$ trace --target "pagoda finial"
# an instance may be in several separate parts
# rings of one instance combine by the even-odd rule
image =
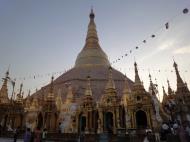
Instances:
[[[54,85],[53,86],[54,76],[52,74],[51,81],[50,93],[53,93],[53,89]]]
[[[137,65],[136,61],[134,64],[135,72],[135,84],[141,84],[140,78],[138,72]]]
[[[8,103],[9,100],[8,95],[8,89],[7,85],[9,78],[9,68],[8,71],[7,70],[5,78],[3,78],[3,84],[0,90],[0,101],[4,103]]]
[[[6,78],[8,78],[9,74],[9,69],[6,73]]]
[[[174,59],[173,58],[174,63],[173,66],[175,69],[176,74],[177,78],[177,87],[183,85],[184,84],[182,79],[179,73],[178,66]]]
[[[166,94],[164,86],[162,86],[163,90],[163,101],[164,103],[167,99],[167,94]]]
[[[21,83],[20,86],[19,94],[21,95],[22,90],[23,86],[23,83]]]
[[[99,44],[99,41],[97,32],[96,28],[95,19],[94,21],[95,15],[92,7],[89,15],[90,19],[88,26],[86,38],[85,44],[81,52],[79,53],[75,62],[75,65],[76,67],[90,65],[102,65],[109,66],[110,64],[106,54],[105,53],[101,48]]]
[[[155,92],[155,88],[153,83],[152,80],[151,74],[149,72],[149,77],[150,81],[149,92],[152,94],[150,95],[155,95],[156,93]]]
[[[6,78],[8,79],[9,78],[9,74],[10,66],[9,64],[6,74]]]
[[[54,83],[53,85],[54,78],[52,74],[51,81],[50,88],[47,98],[48,100],[55,101],[54,99],[55,99],[53,90],[54,88]]]
[[[94,21],[95,15],[93,11],[93,10],[92,8],[89,16],[90,18],[90,24],[89,22],[88,29],[86,38],[86,42],[85,47],[88,48],[90,47],[93,48],[90,46],[95,45],[97,49],[98,46],[99,48],[98,37],[96,29],[96,26]]]
[[[94,19],[95,17],[95,15],[93,11],[93,6],[91,6],[91,11],[89,17],[90,15],[90,19]]]
[[[167,95],[165,91],[164,85],[163,87],[162,85],[163,91],[163,95]]]
[[[150,84],[151,82],[152,84],[151,74],[149,73]]]
[[[170,86],[169,80],[167,78],[168,88],[168,94],[171,95],[173,94],[173,92]]]

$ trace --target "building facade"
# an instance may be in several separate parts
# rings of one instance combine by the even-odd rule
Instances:
[[[10,80],[9,76],[9,72],[6,73],[0,93],[0,111],[2,115],[0,117],[1,126],[11,129],[18,127],[18,126],[24,128],[28,127],[33,130],[37,127],[42,129],[47,128],[49,132],[76,133],[86,133],[90,134],[101,133],[117,133],[117,129],[126,129],[126,131],[130,129],[145,129],[149,128],[154,130],[158,128],[164,120],[177,119],[182,122],[190,122],[190,94],[186,83],[184,83],[180,76],[177,65],[174,61],[174,66],[177,78],[177,89],[174,93],[169,85],[168,88],[168,96],[163,88],[164,94],[163,101],[161,104],[156,95],[156,89],[150,77],[150,84],[149,91],[145,90],[142,82],[140,79],[136,61],[134,64],[135,74],[135,78],[134,82],[129,79],[124,75],[122,73],[111,67],[106,54],[100,46],[95,23],[94,21],[95,17],[92,9],[90,16],[90,20],[87,33],[85,45],[78,55],[75,63],[75,67],[65,73],[56,79],[56,80],[52,77],[50,84],[41,88],[40,90],[33,94],[23,99],[22,88],[22,84],[16,98],[14,97],[8,98],[8,92],[7,85]]]

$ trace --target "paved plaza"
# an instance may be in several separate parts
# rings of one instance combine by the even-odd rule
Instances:
[[[0,142],[13,142],[13,138],[0,138]],[[18,139],[17,142],[23,142],[23,139]],[[48,142],[54,142],[52,141],[45,141]]]
[[[13,142],[13,138],[0,138],[0,142]],[[23,142],[23,140],[22,139],[18,139],[17,142]]]

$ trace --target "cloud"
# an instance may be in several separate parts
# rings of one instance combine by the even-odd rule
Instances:
[[[173,47],[175,43],[175,41],[173,40],[168,40],[166,41],[160,45],[158,47],[159,50],[167,50]]]
[[[176,54],[190,54],[190,46],[186,47],[180,48],[174,50],[173,53]]]

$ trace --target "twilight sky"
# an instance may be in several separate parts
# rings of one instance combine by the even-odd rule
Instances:
[[[134,58],[138,62],[139,74],[147,90],[149,83],[148,73],[151,72],[154,83],[156,77],[160,91],[163,84],[167,89],[167,84],[166,80],[169,79],[171,85],[174,90],[176,89],[176,77],[174,72],[170,72],[173,70],[173,57],[178,64],[181,76],[187,83],[190,88],[190,38],[190,13],[184,15],[181,11],[185,8],[190,8],[190,0],[33,0],[29,1],[23,0],[0,0],[0,77],[3,77],[10,64],[10,78],[16,78],[17,91],[21,82],[23,81],[25,93],[30,89],[33,93],[37,87],[39,89],[43,86],[49,83],[52,72],[60,72],[54,76],[58,77],[60,73],[74,66],[75,60],[78,54],[84,45],[89,17],[90,8],[93,4],[95,14],[95,18],[100,44],[102,48],[107,54],[111,62],[133,49],[132,54],[124,58],[119,62],[112,66],[126,74],[130,79],[134,80],[134,72],[133,68]],[[169,28],[167,31],[164,27],[165,22],[169,22]],[[136,45],[140,46],[138,50],[134,50]],[[153,34],[157,35],[154,39],[150,37]],[[147,42],[145,45],[142,41],[147,38]],[[162,96],[162,91],[159,92]],[[160,69],[160,72],[156,71]]]

